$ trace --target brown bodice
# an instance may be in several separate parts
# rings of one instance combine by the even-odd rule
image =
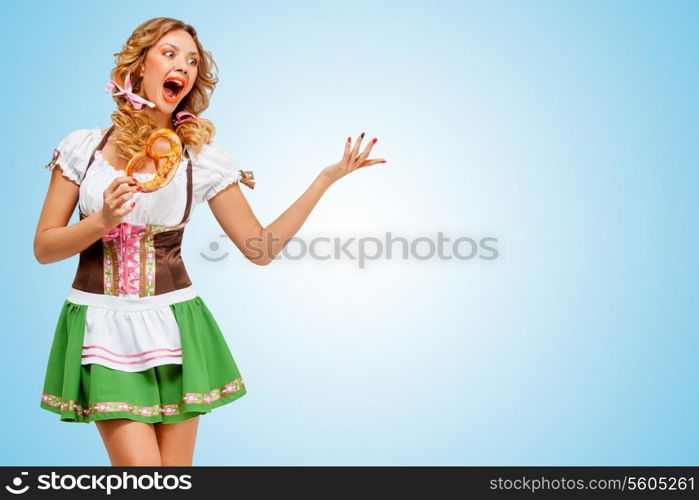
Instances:
[[[91,293],[113,295],[137,295],[141,297],[158,295],[187,287],[192,284],[181,257],[181,246],[185,228],[190,216],[192,201],[192,168],[191,161],[185,147],[184,153],[187,158],[187,198],[185,212],[181,222],[174,226],[166,226],[149,224],[141,225],[122,222],[105,235],[81,252],[76,276],[72,286],[78,290]],[[90,158],[85,174],[94,160],[95,152],[102,149],[114,127],[113,125],[105,134]],[[80,212],[80,220],[87,216]]]

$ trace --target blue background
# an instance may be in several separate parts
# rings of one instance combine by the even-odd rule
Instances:
[[[301,195],[322,168],[338,160],[347,136],[379,137],[372,156],[388,161],[344,177],[324,194],[297,237],[399,237],[497,237],[497,260],[378,259],[361,268],[352,260],[281,259],[266,267],[252,266],[226,238],[206,205],[199,205],[185,235],[183,257],[196,287],[217,318],[247,384],[248,395],[201,418],[195,465],[621,465],[695,465],[699,463],[697,236],[698,143],[698,2],[581,1],[417,2],[189,2],[26,2],[2,5],[3,79],[4,212],[1,371],[3,398],[0,462],[4,465],[108,465],[108,459],[94,424],[68,424],[38,407],[46,363],[60,308],[74,276],[78,257],[43,266],[33,258],[33,237],[50,176],[44,168],[60,139],[77,128],[107,127],[114,104],[104,91],[116,54],[136,26],[154,16],[176,17],[194,25],[219,66],[220,82],[205,116],[217,125],[217,138],[258,181],[255,191],[242,188],[261,224],[268,225]],[[219,263],[201,257],[228,253]]]

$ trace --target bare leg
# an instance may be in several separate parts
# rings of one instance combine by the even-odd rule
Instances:
[[[199,416],[181,422],[164,424],[165,423],[158,423],[154,424],[158,445],[160,450],[161,466],[192,466],[195,443],[199,420]]]
[[[112,466],[160,466],[161,462],[157,439],[152,424],[134,421],[129,419],[110,419],[94,421],[97,427],[107,450]]]

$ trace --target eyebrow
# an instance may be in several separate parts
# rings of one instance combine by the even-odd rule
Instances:
[[[169,43],[165,43],[160,46],[161,47],[162,47],[166,45],[169,45],[173,47],[177,50],[179,51],[179,49],[176,45]],[[194,55],[199,56],[199,53],[195,51],[191,51],[193,52],[189,52],[188,55]]]

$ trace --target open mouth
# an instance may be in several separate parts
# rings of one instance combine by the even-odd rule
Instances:
[[[168,77],[163,84],[163,96],[166,101],[173,103],[177,101],[185,86],[185,80],[177,77]]]

